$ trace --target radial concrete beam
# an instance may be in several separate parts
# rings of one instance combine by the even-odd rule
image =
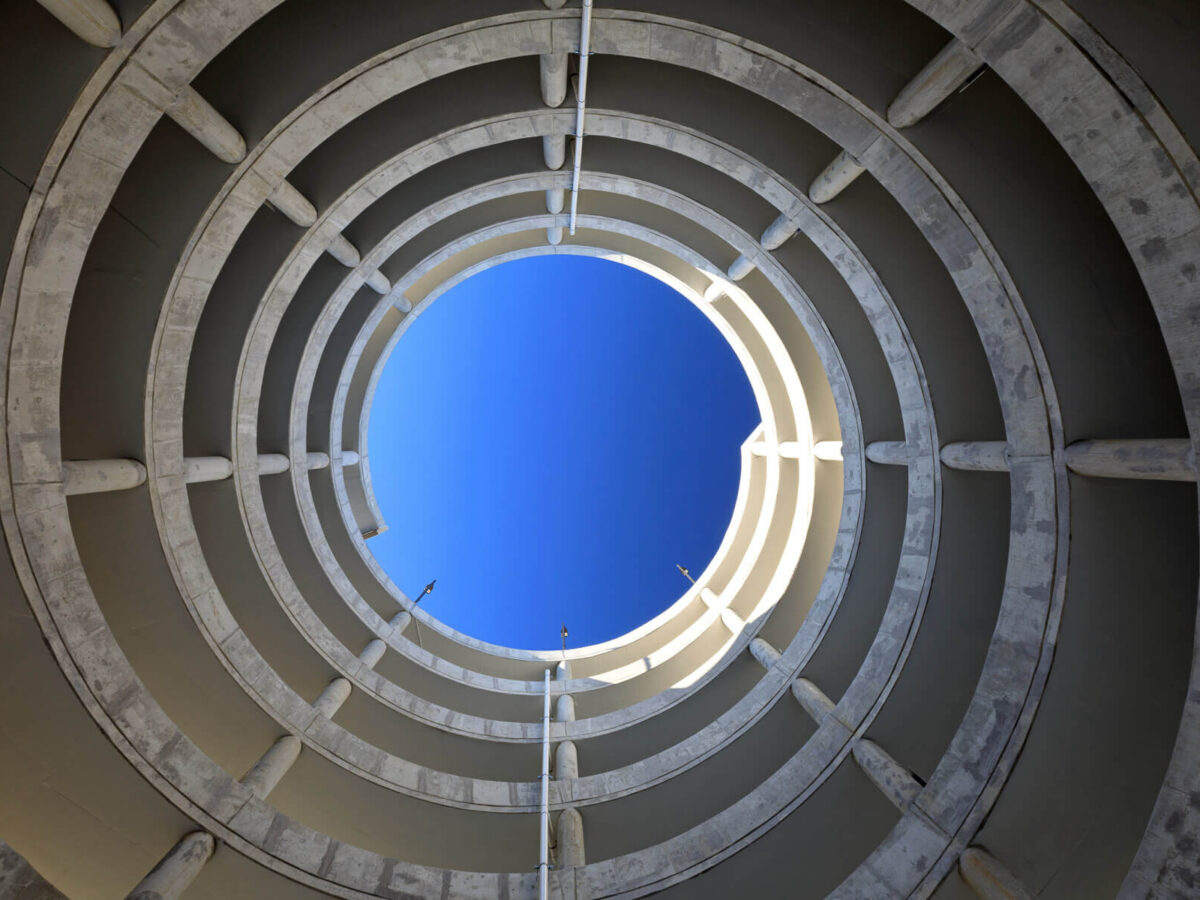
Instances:
[[[878,464],[907,466],[910,461],[910,454],[907,445],[903,442],[873,442],[867,446],[866,451],[867,459]]]
[[[351,450],[343,450],[341,454],[341,464],[343,467],[359,465],[360,461],[360,457],[357,451]]]
[[[331,719],[340,708],[351,693],[351,684],[345,677],[338,677],[329,683],[318,697],[313,706],[317,713]]]
[[[858,741],[853,748],[853,757],[863,771],[889,800],[901,811],[906,810],[923,788],[907,769],[902,766],[876,743],[865,738]]]
[[[546,229],[547,237],[547,242],[549,245],[556,246],[562,243],[564,236],[564,228],[561,226],[551,226]]]
[[[1067,448],[1065,461],[1069,469],[1077,474],[1095,477],[1196,482],[1197,478],[1196,461],[1191,442],[1186,439],[1160,439],[1156,440],[1097,440],[1076,442]]]
[[[814,180],[809,188],[809,196],[812,201],[819,204],[830,202],[866,170],[846,151],[841,151]]]
[[[277,740],[272,746],[241,779],[241,783],[248,788],[260,799],[265,799],[284,777],[298,758],[302,748],[302,743],[299,738],[293,735],[285,735]]]
[[[796,678],[791,685],[791,691],[794,697],[813,720],[819,723],[829,713],[834,709],[834,703],[812,682],[805,678]]]
[[[562,660],[557,665],[555,669],[554,678],[557,680],[569,680],[571,676],[570,663],[566,660]]]
[[[558,744],[555,754],[555,777],[559,782],[579,778],[578,752],[576,744],[572,741],[564,741]]]
[[[208,832],[198,831],[186,835],[127,896],[126,900],[176,900],[181,897],[212,856],[215,848],[215,839]]]
[[[815,442],[812,449],[815,458],[825,461],[843,461],[843,441],[828,440]]]
[[[170,117],[222,161],[236,165],[245,158],[247,150],[244,140],[238,131],[190,86],[180,91],[173,102],[164,110]]]
[[[234,469],[232,461],[224,457],[218,456],[207,456],[203,457],[185,457],[184,462],[184,483],[197,483],[223,480],[232,476]]]
[[[539,58],[540,66],[540,83],[542,99],[546,106],[553,107],[559,107],[566,99],[568,84],[568,55],[566,51],[541,54]]]
[[[555,703],[555,716],[554,718],[556,722],[572,722],[576,720],[576,712],[574,698],[568,694],[560,694]]]
[[[290,460],[286,455],[280,454],[258,454],[257,472],[259,476],[263,476],[282,473],[287,471],[290,467]]]
[[[779,651],[764,639],[760,637],[755,637],[748,646],[752,656],[766,669],[772,668],[778,661],[781,655]]]
[[[39,4],[43,7],[82,40],[94,46],[105,48],[113,47],[120,41],[122,33],[120,20],[113,8],[104,0],[38,0]]]
[[[374,291],[384,297],[391,292],[392,287],[391,283],[380,271],[376,270],[366,277],[365,282]]]
[[[744,278],[756,268],[755,263],[744,255],[738,257],[729,267],[726,273],[729,279],[733,281],[738,281]]]
[[[352,268],[358,266],[361,261],[361,253],[341,234],[337,234],[327,248],[330,255],[347,267]]]
[[[556,856],[557,868],[581,866],[585,864],[585,853],[583,823],[580,813],[576,809],[568,807],[561,812],[557,824],[557,852]]]
[[[317,211],[314,205],[287,181],[283,180],[276,187],[268,197],[268,204],[284,215],[296,225],[307,228],[315,224],[317,217]]]
[[[721,621],[730,632],[735,636],[741,634],[744,630],[747,624],[731,609],[727,607],[721,610],[720,615]]]
[[[798,227],[786,214],[780,214],[763,233],[760,239],[761,246],[766,250],[774,250],[781,246],[797,232]]]
[[[373,669],[383,656],[386,650],[386,644],[382,639],[376,638],[369,642],[359,654],[358,659],[367,667]]]
[[[549,213],[556,215],[562,212],[565,207],[565,190],[561,188],[552,188],[545,191],[546,208]]]
[[[327,468],[330,464],[330,459],[327,453],[317,451],[313,451],[306,454],[305,461],[305,467],[309,470],[317,470]]]
[[[78,460],[64,460],[63,465],[63,481],[65,493],[69,496],[131,489],[145,483],[147,475],[145,467],[141,462],[130,459],[99,459],[82,461]]]
[[[401,611],[390,620],[389,625],[395,635],[400,635],[405,630],[412,621],[412,615],[406,611]]]
[[[790,459],[799,459],[804,451],[799,442],[791,441],[786,441],[775,444],[765,441],[754,442],[751,448],[752,455],[760,457],[775,456]],[[836,451],[837,455],[833,458],[840,459],[840,442],[832,442],[837,444]]]
[[[1034,895],[996,859],[980,847],[968,847],[960,856],[958,862],[959,872],[968,885],[981,900],[1033,900]]]
[[[547,168],[554,170],[560,169],[565,165],[566,157],[566,134],[554,134],[542,136],[544,162]]]
[[[949,468],[960,470],[1003,472],[1010,471],[1006,442],[959,442],[945,445],[940,452],[940,461]]]
[[[959,40],[953,40],[904,87],[886,111],[889,124],[897,128],[904,128],[913,125],[943,102],[983,66],[983,61]]]
[[[134,62],[128,65],[124,73],[128,88],[152,105],[162,111],[221,160],[231,164],[239,163],[245,158],[247,150],[243,137],[227,120],[189,85],[176,89],[170,87],[138,63]]]

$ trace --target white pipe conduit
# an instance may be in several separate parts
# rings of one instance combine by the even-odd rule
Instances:
[[[586,97],[588,74],[588,64],[590,53],[590,36],[593,0],[583,0],[582,21],[579,54],[579,70],[577,86],[577,105],[574,150],[574,166],[571,190],[571,206],[569,224],[569,234],[574,235],[576,231],[577,207],[582,158],[582,148],[586,107]]]
[[[539,900],[549,900],[548,856],[549,852],[549,781],[550,743],[550,684],[551,672],[548,668],[544,672],[544,695],[541,785],[541,803],[539,849]]]

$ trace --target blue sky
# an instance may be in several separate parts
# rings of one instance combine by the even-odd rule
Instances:
[[[748,381],[727,342],[691,303],[657,279],[618,263],[588,257],[550,256],[507,262],[467,279],[431,304],[400,339],[379,381],[368,429],[372,482],[389,530],[367,542],[398,587],[413,597],[434,577],[438,586],[422,605],[450,626],[485,641],[529,649],[557,648],[561,623],[570,629],[569,647],[605,641],[641,624],[675,602],[687,586],[674,564],[701,572],[720,544],[735,503],[740,464],[738,447],[760,420]]]

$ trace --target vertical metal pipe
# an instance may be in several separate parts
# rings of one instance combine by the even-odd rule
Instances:
[[[540,843],[539,854],[539,900],[549,900],[548,860],[549,844],[549,776],[550,746],[550,682],[551,672],[546,668],[544,675],[543,743],[542,750]]]
[[[584,0],[583,4],[579,58],[579,69],[577,87],[577,108],[574,151],[574,166],[571,191],[572,191],[569,225],[569,233],[574,236],[576,229],[577,207],[581,168],[589,58],[590,54],[590,36],[593,0]]]

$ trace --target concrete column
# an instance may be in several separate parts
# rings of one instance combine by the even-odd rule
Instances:
[[[330,460],[328,454],[318,451],[314,451],[306,454],[305,461],[305,465],[308,470],[315,470],[327,468],[330,464]]]
[[[341,454],[341,463],[343,467],[359,465],[360,457],[357,451],[351,450],[343,450]]]
[[[904,128],[913,125],[943,102],[983,66],[983,62],[964,44],[956,39],[947,44],[900,92],[887,110],[888,121],[893,127]]]
[[[843,461],[842,451],[843,441],[820,441],[813,444],[812,452],[815,458],[825,461]]]
[[[290,460],[286,455],[280,454],[259,454],[258,459],[257,471],[259,476],[263,476],[285,472],[290,468]]]
[[[345,677],[338,677],[329,683],[313,704],[314,709],[320,714],[328,718],[332,718],[351,693],[351,684]]]
[[[749,649],[751,654],[764,668],[769,670],[777,663],[781,656],[780,652],[761,637],[756,637],[749,643]]]
[[[780,214],[763,233],[760,239],[760,243],[763,248],[769,251],[777,249],[798,231],[798,227],[784,214]]]
[[[852,752],[854,758],[864,772],[887,798],[901,811],[905,811],[920,792],[922,787],[907,769],[903,767],[877,744],[865,738],[859,740],[854,746]]]
[[[545,7],[552,10],[556,10],[563,7],[565,4],[566,0],[543,0]]]
[[[191,884],[213,854],[216,840],[208,832],[198,831],[186,835],[127,896],[126,900],[177,900]]]
[[[351,268],[358,266],[361,261],[361,256],[358,250],[342,234],[338,234],[331,242],[327,249],[328,253],[345,266]]]
[[[283,179],[268,197],[268,203],[295,224],[305,228],[311,227],[317,220],[317,211],[315,206],[287,181]]]
[[[760,457],[775,456],[791,459],[799,459],[804,450],[798,442],[792,441],[786,441],[775,444],[764,441],[754,442],[751,448],[752,455]],[[840,460],[840,442],[825,442],[837,445],[837,454],[835,458]]]
[[[565,781],[579,778],[578,751],[574,741],[564,741],[558,744],[555,754],[555,778],[559,781]]]
[[[392,288],[391,282],[380,271],[376,270],[366,277],[365,282],[371,289],[382,296],[389,294]]]
[[[968,885],[981,900],[1033,900],[1034,896],[1024,885],[993,857],[980,847],[968,847],[960,856],[958,862],[959,872]]]
[[[566,51],[540,54],[540,83],[543,102],[549,107],[560,107],[566,98],[568,83],[568,55]]]
[[[386,645],[384,641],[378,638],[371,640],[359,654],[358,659],[369,668],[373,669],[378,662],[383,656],[386,650]]]
[[[907,445],[903,442],[873,442],[867,446],[866,451],[867,459],[878,464],[907,466],[910,460],[910,455]]]
[[[116,13],[105,0],[37,0],[41,5],[79,38],[94,46],[105,48],[113,47],[120,41],[122,34],[120,21]]]
[[[560,694],[557,699],[555,705],[555,722],[572,722],[576,720],[576,715],[575,704],[572,696],[568,694]]]
[[[945,445],[940,451],[940,461],[949,468],[970,471],[981,471],[1004,472],[1009,471],[1009,464],[1007,454],[1007,444],[1003,442],[960,442]]]
[[[794,697],[813,720],[819,723],[825,716],[834,709],[834,703],[812,682],[804,678],[796,678],[791,685],[791,691]]]
[[[146,469],[141,462],[130,459],[101,459],[84,461],[70,460],[63,460],[63,484],[67,496],[92,493],[125,490],[139,486],[146,481]]]
[[[809,188],[809,196],[817,204],[829,202],[837,196],[866,170],[846,151],[842,151],[834,159],[814,180]]]
[[[739,256],[729,267],[726,273],[729,279],[733,281],[739,281],[745,277],[757,267],[751,260],[744,256]]]
[[[565,207],[565,190],[561,188],[554,188],[545,190],[546,207],[548,212],[555,215],[562,213]]]
[[[1066,448],[1066,466],[1077,474],[1095,477],[1195,482],[1197,478],[1195,455],[1188,439],[1152,439],[1148,440],[1098,440],[1077,442]]]
[[[232,461],[224,457],[218,456],[208,456],[204,457],[185,457],[184,462],[184,477],[185,483],[193,483],[223,480],[232,476],[234,469]]]
[[[719,599],[715,593],[709,588],[702,588],[699,594],[700,598],[710,609],[719,605]]]
[[[241,783],[252,791],[257,798],[264,799],[270,794],[290,769],[297,759],[302,749],[302,743],[298,737],[289,734],[279,738],[242,778]]]
[[[547,241],[549,245],[556,246],[561,244],[564,237],[564,228],[561,226],[551,226],[547,228]]]
[[[556,170],[560,169],[564,166],[566,159],[566,134],[561,134],[543,135],[543,152],[545,164],[549,169]]]
[[[406,611],[401,611],[392,618],[389,623],[395,634],[399,635],[405,630],[412,621],[412,617],[410,613]]]
[[[557,824],[556,845],[556,868],[560,869],[568,867],[581,866],[585,864],[585,854],[583,824],[582,818],[575,808],[566,808],[560,813]]]

